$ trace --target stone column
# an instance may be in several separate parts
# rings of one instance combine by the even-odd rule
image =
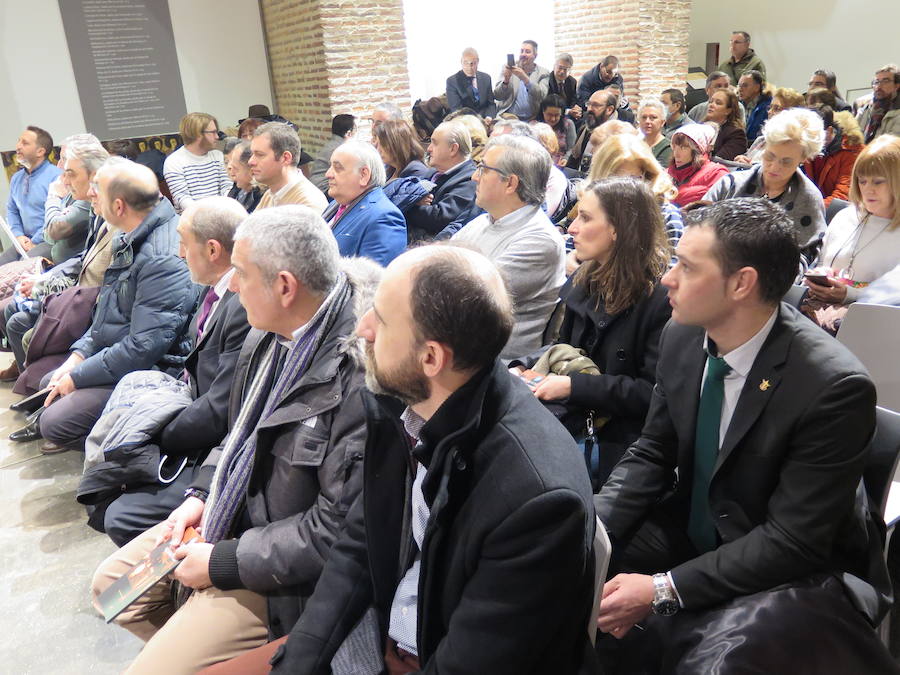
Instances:
[[[276,112],[298,124],[304,149],[313,154],[330,135],[330,122],[333,115],[350,113],[358,117],[361,136],[366,139],[369,134],[368,116],[373,106],[387,100],[406,108],[410,99],[402,0],[261,0],[263,22],[270,62]]]

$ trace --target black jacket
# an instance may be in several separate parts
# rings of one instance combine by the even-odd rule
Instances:
[[[481,71],[476,72],[479,96],[479,101],[476,105],[471,85],[471,79],[461,70],[447,78],[446,85],[447,103],[452,112],[464,107],[472,109],[483,117],[494,117],[497,111],[490,75]]]
[[[215,312],[208,320],[199,343],[196,342],[197,312],[191,322],[190,333],[195,339],[195,345],[185,361],[185,369],[189,372],[193,402],[173,419],[162,431],[161,448],[166,454],[189,455],[201,458],[224,439],[228,429],[228,406],[238,355],[250,329],[244,309],[237,295],[229,291],[220,300]]]
[[[441,176],[430,178],[437,184],[432,193],[434,202],[428,206],[414,206],[405,213],[408,228],[412,240],[427,239],[432,238],[458,217],[463,211],[468,209],[475,198],[475,184],[471,179],[476,167],[472,159],[468,159]]]
[[[605,89],[612,85],[618,85],[620,91],[624,96],[624,81],[621,75],[617,73],[609,82],[604,82],[599,74],[600,64],[598,64],[583,74],[579,80],[577,90],[577,96],[579,103],[582,108],[586,108],[587,102],[591,95],[596,91]]]
[[[710,507],[720,545],[711,552],[678,562],[670,571],[686,610],[710,608],[735,597],[752,594],[823,572],[845,578],[850,595],[875,622],[891,590],[873,582],[886,576],[879,537],[873,535],[857,493],[875,423],[875,389],[863,367],[851,353],[789,305],[782,303],[773,327],[748,374],[719,453],[709,489]],[[664,511],[668,519],[687,528],[691,500],[696,419],[706,356],[703,346],[704,329],[680,325],[672,321],[662,334],[656,387],[641,438],[629,449],[597,496],[598,513],[610,533],[614,550],[623,545],[655,508]],[[857,576],[855,584],[845,574]]]
[[[424,673],[563,674],[597,671],[586,627],[591,608],[594,567],[592,547],[595,520],[584,462],[572,439],[525,387],[498,362],[455,392],[421,430],[421,445],[414,456],[429,468],[422,489],[431,511],[424,537],[419,580],[417,642],[420,662]],[[375,606],[382,637],[386,639],[389,612],[396,588],[408,565],[399,555],[412,534],[403,527],[410,478],[410,445],[398,418],[397,402],[367,396],[368,431],[363,497],[355,503],[314,594],[286,644],[274,655],[274,673],[328,673],[332,656],[368,606]]]
[[[596,432],[600,455],[599,485],[603,483],[628,446],[639,437],[649,406],[656,378],[659,338],[671,314],[666,289],[658,284],[647,297],[617,315],[608,314],[602,304],[598,309],[593,298],[587,296],[585,285],[575,285],[571,276],[559,292],[566,309],[557,342],[583,348],[601,371],[602,375],[575,374],[571,376],[572,393],[566,403],[571,407],[594,411],[597,416],[609,416],[609,421]],[[530,356],[513,361],[510,365],[533,366],[544,349]]]
[[[562,97],[566,102],[565,106],[568,110],[578,104],[577,91],[577,82],[575,78],[571,76],[567,76],[561,86],[560,86],[552,72],[549,81],[548,94],[556,94]],[[565,113],[565,110],[561,112]]]

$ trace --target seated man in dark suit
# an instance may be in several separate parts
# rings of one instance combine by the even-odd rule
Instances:
[[[496,106],[491,83],[491,78],[488,74],[477,70],[479,62],[478,52],[473,48],[467,48],[463,51],[461,61],[462,69],[456,73],[447,78],[446,85],[447,102],[451,112],[464,108],[470,108],[488,120],[496,115]]]
[[[428,149],[430,166],[438,171],[430,179],[437,184],[431,194],[405,213],[411,240],[431,239],[471,206],[475,196],[475,184],[471,179],[476,166],[470,157],[472,146],[471,137],[466,126],[458,120],[441,123],[434,131]]]
[[[228,406],[237,359],[250,327],[238,295],[229,289],[234,270],[231,265],[234,232],[248,214],[238,202],[226,197],[209,197],[190,205],[181,216],[178,229],[181,239],[181,252],[187,262],[193,282],[207,286],[189,327],[195,345],[185,361],[185,373],[190,384],[193,401],[162,429],[159,439],[160,453],[167,455],[175,466],[183,457],[189,462],[172,483],[147,485],[125,492],[107,507],[102,528],[117,545],[121,546],[168,516],[184,499],[184,491],[193,481],[197,471],[210,450],[221,443],[228,429]]]
[[[863,367],[852,354],[781,299],[796,273],[800,252],[784,209],[763,199],[730,199],[691,213],[677,249],[678,262],[663,278],[673,308],[672,320],[661,336],[657,381],[643,433],[618,464],[596,498],[597,510],[612,539],[614,569],[635,572],[613,576],[604,586],[598,628],[623,642],[602,640],[619,672],[705,673],[710,672],[880,673],[899,672],[873,629],[887,608],[890,591],[881,550],[882,540],[866,513],[860,482],[874,428],[875,389]],[[643,632],[630,629],[646,619]]]

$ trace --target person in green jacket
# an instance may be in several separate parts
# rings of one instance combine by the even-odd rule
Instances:
[[[749,70],[757,70],[765,77],[766,72],[764,63],[750,46],[751,39],[750,34],[745,31],[734,31],[731,36],[730,43],[731,58],[720,64],[719,70],[728,74],[732,85],[736,86],[742,74]]]

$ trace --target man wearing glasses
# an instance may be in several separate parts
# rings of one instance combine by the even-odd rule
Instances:
[[[179,131],[185,144],[170,155],[164,163],[164,177],[171,193],[176,212],[180,214],[189,204],[204,197],[226,195],[233,184],[225,169],[223,153],[217,149],[219,133],[217,120],[207,113],[190,113],[181,119]]]
[[[876,71],[872,84],[873,94],[872,101],[861,108],[857,116],[859,124],[865,135],[865,142],[868,143],[876,137],[886,133],[900,136],[900,97],[898,93],[900,89],[900,68],[893,64],[888,64]]]
[[[514,325],[511,336],[500,355],[506,359],[533,352],[541,346],[542,333],[558,298],[558,292],[565,279],[564,242],[542,208],[551,166],[550,156],[538,142],[529,138],[505,135],[491,139],[472,179],[476,184],[476,204],[487,212],[472,220],[454,235],[451,239],[473,246],[491,260],[503,274],[514,302]]]
[[[577,80],[570,74],[574,64],[573,57],[567,53],[560,53],[557,59],[549,81],[548,94],[555,94],[560,96],[566,101],[566,109],[564,113],[570,115],[573,120],[580,120],[582,113],[582,108],[578,105],[577,88]]]
[[[750,46],[750,34],[745,31],[734,31],[731,36],[730,43],[731,58],[721,63],[718,70],[724,72],[729,76],[732,85],[736,86],[744,73],[749,70],[755,70],[760,72],[765,79],[766,73],[765,65],[761,59]]]
[[[493,118],[496,114],[496,107],[490,75],[478,70],[479,56],[474,48],[469,47],[463,51],[461,59],[461,70],[446,79],[446,90],[448,105],[452,112],[465,107],[470,108],[486,119]]]
[[[13,175],[10,181],[10,192],[7,204],[8,223],[13,234],[30,257],[50,256],[51,246],[43,240],[44,212],[49,186],[61,173],[61,169],[47,160],[53,148],[53,140],[49,133],[37,126],[28,126],[22,133],[16,145],[16,161],[22,168]],[[0,256],[0,265],[18,260],[19,255],[17,249],[11,244]]]

